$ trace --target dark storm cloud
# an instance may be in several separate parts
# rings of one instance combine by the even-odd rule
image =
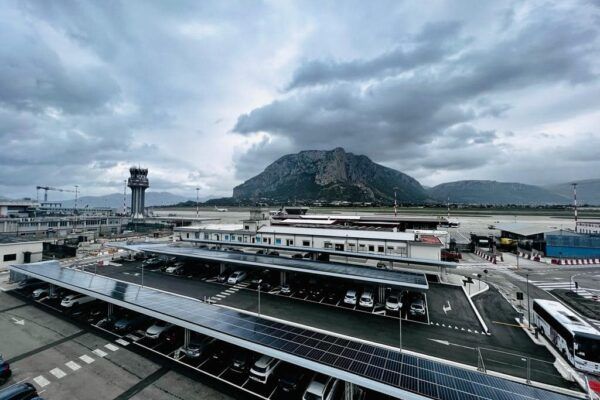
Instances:
[[[370,79],[382,76],[404,72],[442,60],[458,50],[467,41],[458,39],[459,23],[452,21],[446,21],[435,24],[429,24],[405,46],[399,46],[372,59],[347,61],[343,62],[315,60],[302,65],[295,72],[288,89],[342,81]]]
[[[397,48],[372,59],[341,62],[312,61],[300,66],[293,75],[290,91],[271,103],[253,110],[239,117],[234,131],[247,136],[261,131],[270,134],[272,144],[284,137],[296,149],[344,147],[348,150],[369,155],[376,160],[403,168],[416,168],[413,161],[418,161],[421,168],[431,169],[450,168],[471,168],[484,165],[494,159],[496,134],[492,132],[466,131],[460,138],[454,137],[456,125],[475,122],[482,118],[502,118],[509,114],[513,106],[504,100],[497,103],[496,97],[546,85],[577,86],[598,81],[598,27],[583,19],[574,24],[573,11],[543,6],[528,14],[526,20],[506,19],[502,30],[494,33],[493,40],[464,45],[459,51],[451,43],[465,43],[457,24],[446,24],[449,28],[438,30],[424,29],[408,53]],[[427,160],[427,154],[437,154],[439,148],[446,148],[445,143],[451,143],[462,155],[451,162]],[[268,149],[261,147],[259,153],[253,148],[244,158],[258,162]],[[477,153],[465,153],[465,144],[482,145]],[[416,56],[421,52],[431,55],[427,57]],[[406,74],[406,69],[418,67]],[[438,47],[440,35],[444,39]]]

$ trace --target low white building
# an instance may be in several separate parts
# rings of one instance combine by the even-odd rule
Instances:
[[[42,261],[43,241],[35,240],[29,240],[11,236],[0,236],[0,271],[7,270],[9,265],[14,264],[21,264]]]
[[[259,226],[255,221],[246,221],[241,224],[212,224],[175,228],[175,236],[183,241],[204,240],[222,242],[259,244],[298,248],[329,249],[340,251],[395,255],[404,257],[440,260],[443,245],[439,238],[434,235],[411,232],[400,232],[377,230],[370,230],[296,227],[288,226]]]
[[[579,233],[588,234],[592,234],[596,235],[600,234],[600,220],[581,220],[577,222],[576,231]]]

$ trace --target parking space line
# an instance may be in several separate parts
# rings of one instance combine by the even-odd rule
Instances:
[[[99,349],[96,349],[92,351],[93,353],[102,358],[106,356],[108,353],[105,352]]]
[[[67,375],[66,373],[59,368],[55,368],[49,371],[49,373],[53,375],[58,379],[60,379]]]
[[[81,368],[81,366],[73,361],[70,361],[64,364],[73,371],[76,371]]]
[[[121,344],[119,345],[125,346],[129,345],[129,342],[123,339],[122,339],[118,338],[120,339],[115,340],[115,342]]]
[[[83,355],[78,358],[83,361],[87,364],[90,364],[94,362],[95,360],[91,357],[87,355]]]
[[[44,376],[41,375],[34,378],[33,379],[36,384],[42,388],[50,384],[50,380],[49,382]]]
[[[118,350],[119,348],[116,346],[110,343],[109,343],[104,346],[104,347],[111,351],[113,351],[113,352]]]
[[[58,340],[25,353],[5,361],[11,363],[15,363],[13,362],[19,361],[28,357],[39,353],[73,339],[87,333],[87,330],[82,330],[76,333],[62,338]]]

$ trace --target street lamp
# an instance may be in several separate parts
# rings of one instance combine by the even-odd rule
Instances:
[[[260,317],[261,312],[260,310],[261,306],[260,299],[260,290],[261,292],[262,279],[259,279],[258,284],[258,316]]]
[[[530,304],[529,285],[528,273],[526,273],[526,282],[527,288],[526,286],[527,292],[527,300],[528,318],[528,327],[530,330],[531,326],[531,317]]]
[[[399,351],[402,352],[402,306],[403,306],[401,302],[399,305]]]
[[[199,217],[199,192],[200,188],[198,186],[196,189],[197,196],[196,197],[196,219],[200,218]]]

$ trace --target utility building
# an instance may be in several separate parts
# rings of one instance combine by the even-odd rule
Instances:
[[[132,219],[143,219],[145,216],[145,190],[149,187],[148,174],[148,169],[145,169],[137,167],[130,167],[130,177],[127,184],[131,189],[132,193],[131,200],[131,215]]]

